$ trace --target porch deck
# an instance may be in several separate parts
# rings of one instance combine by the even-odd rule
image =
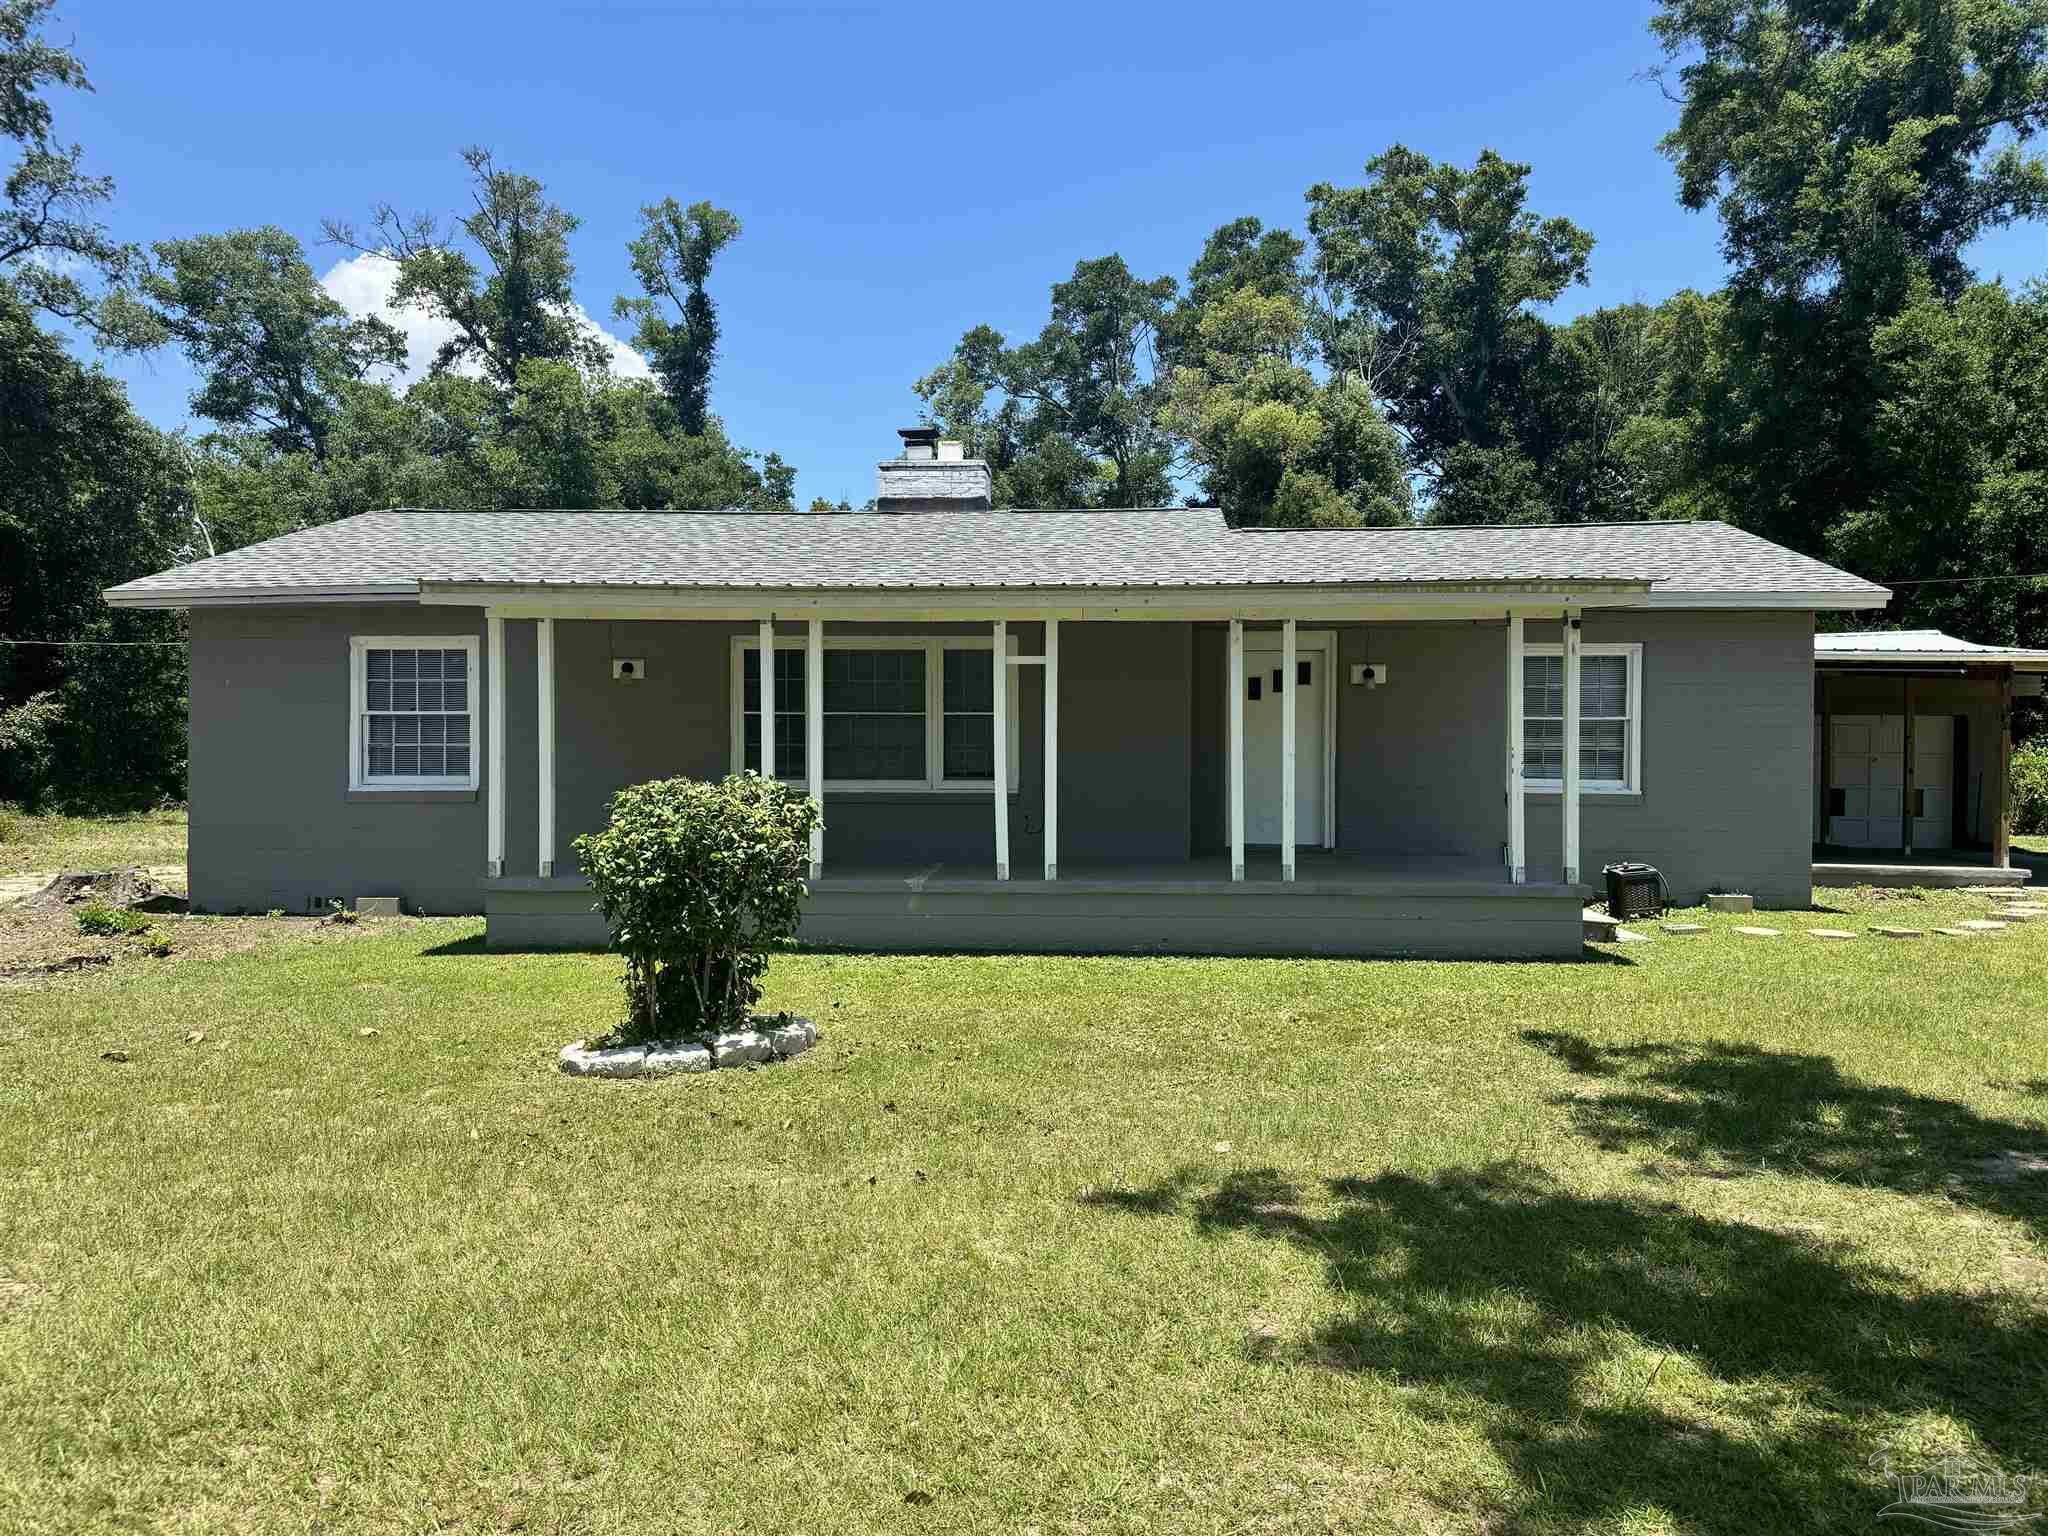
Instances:
[[[807,943],[871,950],[1016,952],[1380,955],[1499,958],[1572,957],[1582,950],[1581,911],[1592,890],[1533,869],[1529,883],[1514,885],[1493,861],[1303,849],[1294,882],[1281,882],[1277,852],[1249,852],[1245,881],[1232,881],[1224,857],[1159,862],[1062,865],[1054,882],[1021,870],[1001,882],[992,865],[832,866],[813,885],[801,935]],[[605,937],[584,880],[571,879],[486,881],[487,941],[495,947],[598,946]]]
[[[1988,851],[1944,849],[1905,854],[1897,850],[1852,849],[1819,844],[1814,850],[1814,884],[1819,887],[1942,888],[2019,885],[2029,882],[2033,870],[2016,858],[2012,866],[1998,866]]]

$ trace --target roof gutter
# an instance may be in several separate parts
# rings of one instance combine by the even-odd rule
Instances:
[[[321,604],[370,604],[418,600],[422,588],[417,581],[355,584],[345,587],[258,587],[235,589],[111,588],[101,594],[110,608],[135,610]]]

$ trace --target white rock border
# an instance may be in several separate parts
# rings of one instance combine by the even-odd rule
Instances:
[[[792,1015],[754,1016],[753,1027],[708,1038],[659,1041],[645,1045],[593,1048],[583,1039],[563,1047],[559,1056],[560,1071],[570,1076],[621,1079],[667,1076],[770,1063],[790,1059],[811,1048],[821,1036],[813,1021]]]

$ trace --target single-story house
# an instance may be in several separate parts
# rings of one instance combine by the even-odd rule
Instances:
[[[1583,906],[1606,861],[1652,862],[1681,899],[1722,887],[1786,906],[1811,899],[1814,614],[1882,606],[1886,590],[1719,522],[1347,529],[1231,529],[1217,510],[995,511],[988,465],[916,429],[881,467],[877,511],[848,514],[383,511],[305,530],[113,588],[110,604],[188,610],[191,642],[190,890],[201,909],[305,909],[380,894],[424,912],[484,911],[492,945],[601,943],[604,933],[572,851],[622,785],[662,776],[770,770],[823,801],[804,934],[814,941],[889,948],[1576,955]]]
[[[2010,767],[2013,703],[2017,697],[2040,697],[2048,667],[2048,650],[1993,646],[1961,640],[1931,629],[1821,634],[1815,638],[1815,773],[1816,881],[1825,884],[1861,883],[1888,866],[1894,878],[1928,881],[1930,869],[1945,870],[1955,881],[2026,879],[2029,871],[2010,868]]]

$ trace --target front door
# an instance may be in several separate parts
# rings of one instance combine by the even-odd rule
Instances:
[[[1283,652],[1278,648],[1255,647],[1248,636],[1245,657],[1245,836],[1248,844],[1277,846],[1281,840],[1282,694],[1287,687],[1296,688],[1296,845],[1321,846],[1325,825],[1325,716],[1329,653],[1323,648],[1298,647],[1295,679],[1283,676]]]

